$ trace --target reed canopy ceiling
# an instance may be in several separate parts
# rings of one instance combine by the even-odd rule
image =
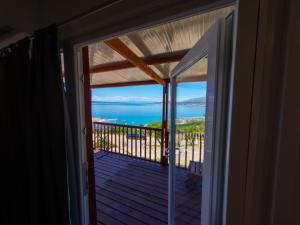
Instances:
[[[183,57],[196,43],[208,29],[211,25],[215,23],[217,19],[226,17],[233,10],[233,6],[231,6],[204,13],[160,25],[137,31],[118,37],[113,40],[100,41],[89,45],[90,75],[91,79],[90,82],[92,87],[103,87],[115,84],[124,84],[134,82],[140,82],[155,81],[160,82],[160,80],[168,79],[171,71]],[[193,80],[205,80],[206,72],[206,65],[202,65],[190,71],[190,75]],[[208,64],[207,60],[202,63]]]

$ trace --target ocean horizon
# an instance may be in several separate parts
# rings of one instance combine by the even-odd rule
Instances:
[[[153,122],[157,122],[162,120],[162,103],[158,102],[106,102],[92,101],[92,117],[106,120],[107,122],[119,124],[132,125],[140,125],[142,126]],[[179,104],[177,107],[177,118],[180,119],[187,118],[185,119],[200,118],[205,118],[205,105],[201,104]]]

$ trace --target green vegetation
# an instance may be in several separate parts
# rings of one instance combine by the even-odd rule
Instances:
[[[200,118],[202,119],[178,119],[176,126],[177,133],[178,132],[197,132],[204,133],[205,129],[205,122],[204,118]],[[161,122],[155,122],[148,124],[147,127],[156,128],[161,128]]]
[[[155,128],[161,129],[160,128],[162,127],[162,123],[160,122],[153,122],[148,124],[147,123],[146,127]]]
[[[190,119],[185,122],[181,123],[177,123],[176,126],[176,130],[180,132],[197,132],[204,133],[205,129],[205,120],[203,119]]]
[[[95,142],[95,146],[93,147],[97,148],[108,149],[114,148],[117,146],[114,144],[110,143],[108,137],[103,137],[105,138],[99,137],[98,136],[98,140]]]

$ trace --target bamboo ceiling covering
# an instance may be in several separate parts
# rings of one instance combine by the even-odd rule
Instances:
[[[225,17],[233,10],[232,6],[216,10],[168,23],[137,31],[118,37],[128,48],[145,62],[160,77],[164,79],[169,78],[170,72],[189,49],[193,47],[196,43],[208,29],[217,19]],[[144,71],[139,68],[134,66],[125,58],[102,41],[89,45],[89,53],[91,72],[91,85],[103,85],[153,80]],[[197,70],[191,70],[193,76],[206,76],[205,65]],[[127,63],[127,67],[115,68],[115,64],[122,64]],[[106,66],[112,66],[113,68]]]

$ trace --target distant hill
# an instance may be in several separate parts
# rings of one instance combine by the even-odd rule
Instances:
[[[162,102],[144,102],[126,101],[92,101],[93,104],[106,104],[111,105],[109,104],[116,105],[133,105],[156,104],[162,104]],[[197,98],[193,98],[182,101],[177,103],[177,104],[182,105],[205,105],[206,101],[206,97],[199,97]]]
[[[178,104],[191,105],[205,105],[206,101],[206,97],[200,97],[196,98],[193,98],[179,102]]]
[[[92,104],[98,104],[115,105],[137,105],[154,104],[160,104],[163,102],[145,102],[139,101],[141,102],[133,101],[101,101],[97,100],[99,101],[92,101]]]

